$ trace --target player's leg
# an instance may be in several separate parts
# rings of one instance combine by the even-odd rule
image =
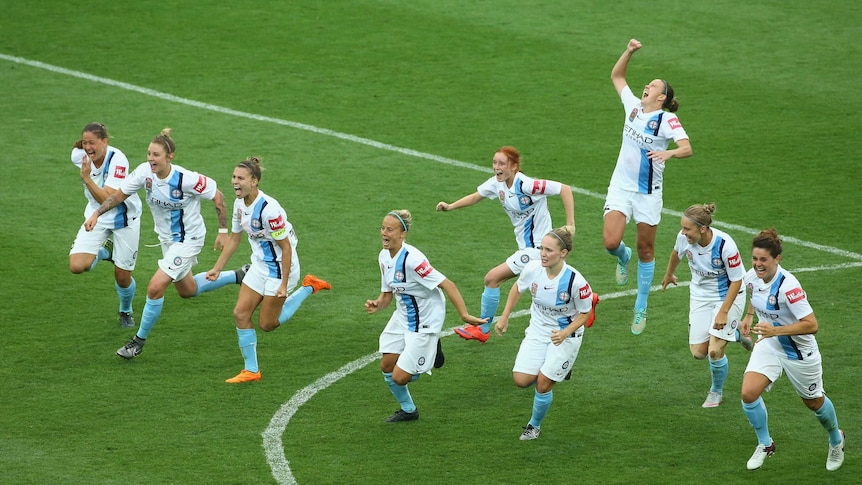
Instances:
[[[623,240],[625,228],[632,215],[633,206],[631,198],[633,194],[620,190],[609,188],[604,207],[603,243],[607,252],[612,255],[617,257],[617,264],[615,268],[615,280],[620,287],[628,283],[628,264],[632,255],[632,250],[626,246]]]
[[[113,231],[112,238],[114,242],[112,258],[114,265],[115,287],[118,295],[119,305],[119,316],[120,326],[124,328],[135,328],[132,305],[136,291],[136,283],[132,275],[137,259],[140,235],[140,219],[136,218],[127,227]]]
[[[747,468],[753,470],[761,467],[767,457],[772,455],[775,450],[775,445],[770,435],[768,427],[768,413],[761,394],[782,374],[781,362],[768,349],[755,346],[744,374],[741,392],[742,406],[746,416],[757,437],[758,444],[747,464]]]
[[[466,340],[477,340],[481,342],[486,342],[490,336],[490,329],[500,303],[500,285],[520,273],[520,270],[532,257],[530,252],[518,251],[504,262],[488,271],[484,279],[484,289],[481,297],[480,318],[488,318],[487,322],[479,326],[467,325],[454,329],[455,333]],[[525,258],[525,262],[518,267],[518,262]]]
[[[110,231],[104,229],[98,226],[91,231],[86,231],[81,225],[69,253],[69,265],[70,271],[74,274],[80,274],[92,270],[99,261],[110,259],[111,255],[110,251],[105,246],[106,241],[108,241],[110,236]]]
[[[236,326],[238,343],[244,363],[243,368],[239,374],[226,380],[227,383],[241,383],[261,380],[261,375],[256,350],[257,339],[255,330],[253,326],[252,317],[255,310],[264,301],[268,298],[275,299],[275,297],[266,297],[262,295],[248,285],[242,284],[240,288],[238,297],[233,314]]]

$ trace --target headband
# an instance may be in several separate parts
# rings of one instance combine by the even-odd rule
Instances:
[[[392,215],[394,216],[400,221],[403,228],[405,232],[409,232],[407,226],[401,216],[396,212],[392,211],[387,214],[388,215]]]
[[[552,231],[548,233],[554,236],[555,237],[562,243],[563,247],[563,249],[570,250],[568,247],[568,246],[556,232]]]

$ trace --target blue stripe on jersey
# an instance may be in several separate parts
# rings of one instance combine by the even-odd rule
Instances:
[[[513,188],[519,205],[519,209],[525,210],[532,206],[534,202],[530,194],[525,193],[523,189],[523,181],[519,179]],[[525,247],[532,248],[536,247],[536,244],[534,234],[535,228],[534,221],[534,217],[530,216],[524,223],[524,229],[521,235],[521,237],[525,245]]]
[[[412,332],[418,332],[419,326],[419,311],[417,302],[414,296],[404,293],[400,294],[401,302],[405,305],[408,325],[408,330]],[[393,283],[405,283],[407,278],[406,267],[406,260],[409,252],[404,249],[399,256],[395,264],[396,270],[393,275]],[[399,280],[399,274],[401,278]]]
[[[769,295],[767,299],[766,306],[767,310],[779,310],[778,300],[783,282],[785,281],[785,277],[782,273],[771,286]],[[777,336],[778,340],[781,344],[787,358],[793,360],[803,360],[803,357],[796,344],[790,336]],[[781,323],[773,321],[772,326],[781,326]]]
[[[716,239],[712,247],[711,260],[712,268],[716,270],[726,269],[722,256],[723,248],[726,241],[720,236],[716,235]],[[719,275],[716,278],[719,297],[723,300],[726,296],[729,288],[730,281],[726,271],[723,274]]]
[[[267,265],[269,276],[280,279],[282,278],[282,266],[278,260],[275,244],[271,241],[267,240],[260,240],[259,246],[263,254],[263,260]],[[257,220],[261,230],[264,230],[263,210],[268,204],[265,198],[260,198],[252,209],[251,221]],[[254,231],[254,224],[251,224]]]
[[[570,303],[573,298],[572,292],[576,274],[568,268],[564,267],[564,271],[561,275],[559,280],[555,303],[557,307],[561,307]],[[568,316],[562,316],[556,319],[560,330],[563,330],[570,325],[573,319]],[[570,338],[575,336],[573,334]]]
[[[640,152],[641,157],[640,162],[640,167],[638,179],[638,185],[639,193],[651,194],[653,189],[653,175],[654,177],[653,163],[647,155],[649,150],[641,149]],[[648,120],[644,127],[644,133],[654,137],[658,135],[664,112],[661,111]],[[649,128],[653,125],[653,129]]]
[[[171,229],[174,242],[184,242],[185,235],[184,218],[184,209],[171,209]],[[184,196],[182,188],[183,180],[183,174],[179,171],[175,171],[173,177],[168,181],[169,189],[169,199],[173,202],[182,200]]]

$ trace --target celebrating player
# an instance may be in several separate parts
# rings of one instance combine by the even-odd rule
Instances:
[[[751,470],[760,468],[767,457],[774,453],[775,445],[769,433],[766,406],[762,399],[763,392],[771,387],[784,372],[799,396],[828,433],[828,449],[826,469],[832,471],[839,469],[844,459],[844,433],[839,428],[835,408],[823,389],[821,356],[815,336],[818,330],[818,323],[805,293],[796,277],[780,266],[782,247],[776,229],[766,229],[755,236],[752,243],[752,269],[745,274],[744,281],[750,297],[749,308],[741,324],[742,334],[754,333],[758,337],[743,378],[741,397],[743,409],[757,437],[758,444],[746,467]],[[752,326],[753,316],[756,311],[758,323]]]
[[[213,200],[219,223],[219,233],[215,241],[215,249],[221,249],[227,237],[226,217],[224,197],[213,179],[173,164],[176,146],[171,136],[171,128],[166,128],[148,144],[147,161],[138,166],[122,183],[119,189],[108,196],[83,225],[87,231],[94,230],[99,216],[121,203],[142,188],[146,189],[146,200],[151,210],[163,257],[158,262],[159,267],[149,281],[146,302],[137,333],[126,345],[117,350],[116,354],[126,359],[132,359],[141,353],[147,338],[162,310],[166,288],[172,283],[181,297],[188,298],[234,283],[241,283],[245,270],[223,271],[216,281],[208,281],[205,272],[192,276],[190,272],[204,244],[206,229],[200,210],[200,199]]]
[[[638,289],[631,330],[636,335],[642,333],[646,326],[648,297],[654,274],[654,249],[657,226],[660,222],[662,205],[662,177],[666,161],[672,158],[685,158],[691,156],[692,150],[687,135],[675,113],[679,106],[672,87],[665,80],[655,79],[645,86],[640,99],[634,95],[625,78],[628,64],[634,52],[643,46],[633,38],[611,71],[611,79],[622,101],[626,116],[619,155],[608,189],[604,210],[603,242],[607,251],[618,258],[616,269],[616,281],[621,287],[628,282],[628,265],[633,251],[623,243],[623,237],[627,223],[633,217],[637,225],[637,246],[638,266],[637,275]],[[674,140],[678,148],[668,150],[670,138]]]
[[[563,380],[570,374],[581,347],[585,324],[592,309],[593,295],[589,285],[583,276],[564,261],[572,249],[572,235],[571,228],[562,227],[551,231],[541,239],[540,260],[528,262],[510,291],[503,311],[494,328],[501,337],[508,329],[509,317],[524,291],[529,290],[532,297],[531,318],[516,358],[513,370],[513,380],[518,387],[525,388],[536,385],[531,419],[520,436],[520,440],[532,440],[539,437],[542,422],[552,402],[554,385]]]
[[[372,314],[387,307],[395,299],[396,308],[380,336],[378,349],[382,354],[380,365],[385,381],[400,407],[386,422],[396,422],[418,420],[419,413],[406,385],[431,368],[432,363],[436,369],[443,365],[439,337],[446,315],[446,301],[444,293],[452,303],[465,323],[477,325],[485,321],[468,313],[465,303],[456,285],[433,267],[421,251],[405,242],[409,230],[412,226],[412,216],[408,210],[390,211],[383,219],[380,230],[383,247],[378,257],[381,274],[381,294],[374,300],[367,300],[365,306],[367,313]]]
[[[500,302],[500,284],[520,274],[526,263],[539,258],[539,246],[542,235],[547,234],[553,228],[551,216],[547,206],[547,196],[559,195],[562,199],[566,215],[566,225],[570,226],[574,234],[574,202],[570,186],[555,181],[530,178],[521,172],[521,156],[516,148],[506,145],[495,152],[492,165],[495,175],[479,186],[475,192],[452,203],[439,202],[435,208],[439,211],[450,211],[476,204],[485,198],[498,200],[511,219],[518,248],[506,261],[488,271],[484,278],[484,289],[481,299],[481,318],[487,318],[487,323],[480,326],[467,326],[455,329],[456,334],[467,340],[474,339],[484,343],[490,337],[490,328]],[[593,305],[599,302],[596,294]],[[595,314],[591,314],[591,325]]]
[[[100,260],[113,261],[115,286],[119,299],[119,322],[121,327],[133,328],[135,324],[132,305],[137,285],[132,275],[137,257],[140,234],[140,220],[142,205],[137,194],[133,194],[122,203],[98,217],[94,230],[88,232],[82,224],[77,234],[69,255],[70,272],[78,274],[92,270]],[[115,192],[130,171],[128,158],[118,149],[109,145],[108,131],[102,123],[90,123],[84,127],[81,138],[72,150],[71,160],[79,169],[80,177],[84,187],[84,194],[88,201],[84,211],[85,219],[89,218],[106,198]]]
[[[666,273],[662,281],[662,288],[664,292],[669,284],[677,285],[678,279],[674,273],[681,260],[686,259],[692,276],[690,288],[689,335],[690,352],[695,359],[702,360],[708,357],[712,384],[702,408],[718,407],[722,401],[723,386],[728,372],[728,359],[725,353],[727,341],[740,341],[746,349],[751,350],[752,343],[749,337],[741,335],[738,329],[745,303],[745,294],[741,284],[745,272],[736,243],[727,233],[711,227],[715,204],[689,206],[681,219],[681,228],[670,256]]]
[[[227,379],[227,383],[240,383],[261,380],[256,350],[257,338],[252,321],[253,312],[260,307],[258,319],[260,328],[266,332],[272,331],[290,319],[308,296],[322,289],[330,290],[331,284],[312,275],[306,275],[300,288],[291,293],[299,281],[300,265],[296,247],[298,241],[292,225],[288,220],[286,212],[276,200],[259,189],[262,171],[259,158],[252,157],[239,163],[233,171],[232,182],[236,198],[233,208],[232,229],[221,255],[211,270],[206,273],[207,280],[217,281],[222,270],[240,245],[240,234],[245,231],[252,249],[252,263],[243,279],[234,311],[234,317],[240,350],[244,360],[244,368],[237,376]]]

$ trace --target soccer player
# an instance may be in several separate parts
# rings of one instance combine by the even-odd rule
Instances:
[[[502,263],[488,271],[484,278],[484,288],[481,299],[481,318],[488,318],[487,323],[480,326],[465,326],[454,330],[463,339],[486,342],[490,335],[490,328],[499,305],[501,284],[518,275],[529,261],[538,259],[541,237],[553,228],[551,216],[547,204],[547,197],[559,195],[563,201],[566,217],[566,225],[571,226],[574,234],[574,204],[571,187],[552,180],[534,179],[521,173],[521,155],[515,147],[505,146],[495,152],[492,165],[495,174],[479,186],[475,192],[452,203],[438,202],[436,211],[450,211],[476,204],[486,198],[499,201],[512,222],[518,250]],[[599,303],[597,294],[594,304]]]
[[[380,365],[385,381],[400,407],[386,422],[412,421],[419,419],[419,413],[406,385],[433,367],[438,368],[443,364],[439,340],[446,314],[446,295],[455,307],[463,322],[476,325],[484,323],[482,319],[469,314],[462,296],[455,284],[434,268],[421,251],[405,242],[409,230],[412,226],[412,215],[407,209],[388,212],[383,219],[380,230],[383,247],[378,256],[381,275],[381,293],[376,299],[365,301],[366,312],[372,314],[384,309],[394,300],[396,308],[379,338],[379,350],[382,354]]]
[[[330,290],[331,284],[312,275],[306,275],[299,289],[291,293],[299,281],[300,265],[296,247],[298,241],[293,226],[288,220],[286,212],[276,200],[259,189],[262,171],[259,157],[251,157],[237,164],[232,175],[232,185],[236,198],[234,202],[231,233],[219,258],[211,270],[206,273],[206,279],[217,282],[222,270],[240,245],[240,234],[245,232],[252,249],[252,262],[243,279],[233,314],[241,353],[244,360],[244,367],[239,374],[225,381],[229,383],[240,383],[261,380],[256,350],[257,338],[252,319],[253,312],[259,307],[258,324],[264,332],[271,332],[289,320],[308,296],[322,289]]]
[[[681,218],[681,230],[677,237],[669,259],[666,273],[662,281],[662,292],[670,284],[677,285],[678,279],[674,273],[681,260],[687,260],[691,272],[689,324],[689,343],[692,356],[699,361],[708,357],[712,383],[702,408],[718,407],[722,401],[724,383],[728,373],[728,359],[725,353],[727,342],[740,341],[747,350],[751,350],[752,342],[749,337],[741,335],[738,329],[745,303],[745,295],[742,283],[745,272],[737,246],[733,239],[724,232],[711,227],[715,204],[691,205]]]
[[[555,384],[567,378],[571,371],[581,347],[586,322],[592,310],[593,294],[590,286],[583,276],[564,261],[572,249],[572,228],[561,227],[550,232],[541,239],[540,259],[528,262],[510,291],[504,309],[494,328],[501,337],[507,330],[509,317],[524,291],[529,290],[532,297],[531,317],[513,367],[513,380],[519,388],[526,388],[536,384],[531,419],[520,436],[520,440],[532,440],[539,437],[542,422],[553,400],[553,389]]]
[[[124,328],[135,328],[132,305],[137,285],[132,275],[135,266],[139,245],[142,204],[137,194],[133,194],[121,204],[98,217],[94,230],[87,232],[82,223],[69,254],[69,266],[72,273],[79,274],[92,270],[100,260],[112,261],[114,267],[115,286],[119,299],[119,325]],[[84,189],[84,194],[88,201],[84,211],[85,219],[89,218],[106,198],[117,190],[130,171],[129,161],[122,151],[110,145],[108,131],[102,123],[93,122],[85,126],[80,139],[72,150],[71,161],[77,166]]]
[[[603,242],[607,251],[617,257],[616,281],[621,287],[628,283],[628,267],[633,251],[622,242],[626,225],[633,217],[637,226],[636,240],[638,261],[637,274],[638,291],[630,331],[635,335],[641,334],[646,326],[648,297],[655,270],[654,249],[657,226],[660,222],[662,205],[662,178],[666,160],[691,156],[692,150],[687,135],[675,113],[679,106],[672,87],[665,80],[655,79],[645,86],[640,98],[634,95],[625,78],[628,64],[634,52],[643,46],[633,38],[612,69],[611,79],[624,107],[626,117],[622,134],[622,142],[615,168],[608,189],[604,210]],[[678,147],[668,150],[671,138]]]
[[[752,244],[752,269],[747,272],[743,280],[750,297],[749,307],[741,324],[742,334],[753,333],[758,336],[743,378],[741,394],[743,409],[757,437],[758,444],[746,467],[751,470],[760,468],[767,457],[774,453],[775,445],[769,433],[766,406],[762,399],[763,392],[769,389],[782,374],[786,374],[796,392],[828,433],[828,450],[826,468],[830,472],[839,469],[844,459],[844,432],[840,430],[834,406],[823,390],[821,357],[815,335],[818,330],[818,323],[805,292],[797,279],[780,265],[782,249],[781,242],[775,229],[767,229],[754,236]],[[755,312],[758,319],[758,324],[752,325]]]
[[[171,136],[171,128],[165,128],[148,146],[147,161],[138,166],[122,183],[119,189],[110,194],[84,223],[85,231],[93,231],[101,215],[122,203],[142,188],[146,190],[146,201],[151,210],[163,257],[158,262],[159,267],[149,281],[145,306],[142,313],[140,326],[134,337],[116,352],[121,358],[132,359],[140,354],[148,336],[162,311],[166,289],[172,283],[181,297],[187,298],[231,284],[241,282],[246,268],[222,272],[216,281],[208,281],[205,272],[192,276],[191,271],[204,244],[206,229],[200,210],[200,200],[205,199],[214,201],[219,224],[219,233],[215,241],[215,249],[222,249],[227,236],[225,204],[224,198],[213,179],[173,164],[176,146]]]

